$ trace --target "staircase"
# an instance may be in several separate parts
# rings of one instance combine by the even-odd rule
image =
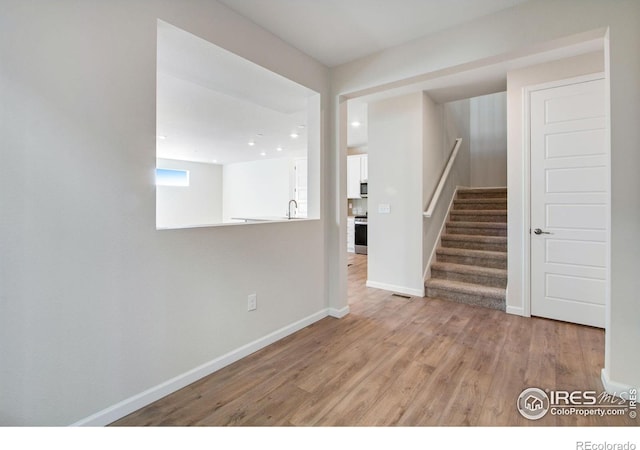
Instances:
[[[507,268],[507,188],[486,188],[478,189],[464,188],[457,191],[445,230],[441,237],[441,244],[436,251],[436,260],[431,267],[431,277],[425,284],[427,297],[448,299],[463,303],[487,307],[504,311],[506,302]]]

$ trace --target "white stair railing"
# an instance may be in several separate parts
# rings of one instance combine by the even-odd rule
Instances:
[[[429,218],[431,217],[435,209],[441,195],[454,163],[458,153],[462,140],[462,138],[456,138],[453,149],[449,157],[447,164],[444,169],[436,189],[433,194],[427,210],[423,213],[424,217]]]

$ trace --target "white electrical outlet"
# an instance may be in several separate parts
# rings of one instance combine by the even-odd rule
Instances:
[[[378,213],[381,214],[389,214],[391,209],[389,204],[379,204],[378,207]]]
[[[257,294],[253,293],[255,294],[250,294],[248,297],[248,311],[252,311],[257,309]]]

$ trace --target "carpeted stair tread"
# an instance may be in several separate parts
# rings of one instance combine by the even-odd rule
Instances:
[[[483,188],[477,187],[461,187],[457,189],[457,193],[470,193],[468,192],[474,193],[483,194],[500,192],[506,195],[507,191],[507,187],[487,187]]]
[[[453,201],[453,211],[462,211],[468,209],[481,209],[490,211],[499,210],[503,210],[507,208],[507,197],[498,197],[494,198],[485,198],[469,199],[467,198]]]
[[[470,283],[486,286],[501,288],[506,288],[507,282],[507,270],[503,269],[491,268],[482,266],[451,263],[445,262],[434,262],[431,267],[431,275],[432,279],[440,279]]]
[[[450,220],[454,222],[459,221],[491,222],[503,223],[507,221],[507,210],[475,210],[467,209],[465,210],[452,210],[450,213]]]
[[[500,269],[469,265],[441,262],[436,261],[431,265],[432,271],[442,271],[478,275],[490,276],[498,278],[507,278],[507,269]]]
[[[488,198],[505,197],[507,194],[507,188],[465,188],[463,189],[458,189],[457,194],[457,199],[482,198]]]
[[[440,246],[436,251],[436,261],[445,262],[457,264],[488,267],[490,268],[507,269],[507,252],[503,251],[484,250],[450,247],[444,247]]]
[[[506,290],[501,288],[483,286],[475,284],[467,283],[456,281],[437,279],[428,279],[426,283],[427,288],[443,290],[459,293],[491,298],[499,300],[505,300],[506,296]]]
[[[464,228],[489,228],[503,230],[507,229],[507,222],[484,222],[462,221],[447,221],[445,225],[449,227]]]
[[[470,249],[496,251],[507,251],[507,240],[506,236],[487,236],[483,234],[467,235],[459,233],[451,234],[446,233],[441,236],[441,245],[444,247],[449,247]]]
[[[507,224],[503,222],[480,222],[458,221],[450,221],[446,223],[446,233],[449,234],[480,235],[491,236],[507,236]]]
[[[436,251],[437,256],[438,255],[467,256],[490,259],[503,260],[507,259],[507,252],[501,252],[481,250],[466,249],[446,247],[439,247]]]
[[[507,210],[476,210],[468,209],[466,210],[452,210],[450,214],[457,215],[471,216],[475,215],[479,216],[494,215],[504,215],[506,218]]]
[[[507,243],[507,237],[503,236],[492,236],[476,235],[454,234],[450,234],[446,233],[441,236],[441,240],[462,241],[469,241],[486,243],[505,244]]]
[[[506,311],[506,300],[503,298],[482,295],[481,293],[475,292],[470,293],[465,291],[458,291],[452,290],[447,287],[441,287],[437,286],[431,287],[426,287],[427,297],[431,298],[444,299],[453,301],[464,304],[471,305],[503,311]]]
[[[503,197],[481,198],[471,199],[457,199],[459,198],[454,199],[454,204],[474,204],[495,203],[506,202],[507,200],[506,195]]]

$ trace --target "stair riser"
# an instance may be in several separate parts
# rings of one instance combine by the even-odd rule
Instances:
[[[506,190],[495,190],[497,191],[485,192],[463,191],[458,191],[456,198],[461,199],[477,199],[500,198],[505,198],[507,195]]]
[[[504,201],[488,203],[460,203],[454,202],[453,211],[460,210],[507,210],[507,203],[505,199]]]
[[[505,311],[505,300],[501,300],[497,299],[450,291],[443,289],[436,289],[427,287],[426,292],[427,297],[438,298],[451,300],[462,303],[490,308]]]
[[[506,278],[502,277],[495,277],[447,271],[432,269],[431,278],[445,279],[446,280],[477,284],[484,286],[502,288],[506,288],[507,282]]]
[[[507,243],[493,243],[470,241],[464,241],[452,240],[444,238],[442,240],[442,247],[457,248],[468,249],[481,250],[492,251],[507,252]]]
[[[507,229],[498,229],[486,227],[469,228],[467,227],[456,227],[454,223],[451,225],[447,225],[446,230],[447,234],[462,234],[471,235],[494,236],[498,236],[507,237]]]
[[[507,269],[507,263],[506,259],[487,258],[470,256],[454,255],[450,255],[437,253],[437,260],[443,262],[448,262],[457,264],[472,265],[490,268]]]
[[[477,222],[505,223],[507,222],[507,218],[506,214],[475,215],[464,214],[460,214],[453,210],[450,215],[450,221]]]

